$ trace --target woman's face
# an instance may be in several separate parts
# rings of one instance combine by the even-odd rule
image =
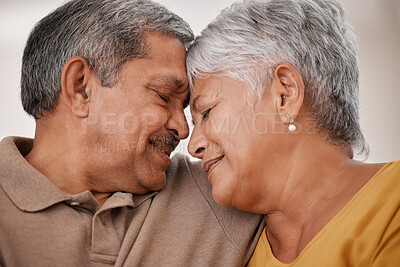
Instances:
[[[240,209],[257,212],[257,205],[268,191],[278,190],[279,185],[270,180],[266,189],[265,184],[265,172],[273,173],[270,167],[278,164],[276,155],[280,153],[280,141],[285,134],[284,125],[278,123],[274,109],[274,105],[268,97],[264,97],[252,107],[247,103],[248,85],[227,77],[211,76],[206,79],[195,79],[193,92],[191,98],[191,110],[195,127],[189,143],[189,151],[191,155],[203,160],[203,167],[208,173],[208,178],[213,186],[213,194],[215,201],[221,205],[235,206]]]

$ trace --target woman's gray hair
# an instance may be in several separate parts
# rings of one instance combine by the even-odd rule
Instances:
[[[326,140],[340,146],[346,147],[350,146],[361,154],[368,154],[368,148],[359,125],[359,104],[358,100],[359,80],[359,72],[357,64],[356,48],[356,38],[350,25],[345,18],[344,10],[336,0],[251,0],[234,3],[231,7],[226,9],[205,29],[188,50],[187,65],[190,85],[193,89],[193,78],[205,78],[211,74],[227,76],[250,84],[249,98],[253,104],[255,99],[260,99],[268,83],[272,81],[274,69],[281,63],[288,63],[294,66],[302,75],[305,85],[305,100],[310,104],[317,128],[324,136]]]
[[[29,37],[24,51],[21,75],[21,97],[23,106],[26,112],[36,118],[40,118],[44,111],[51,111],[57,104],[58,96],[61,90],[61,75],[64,64],[71,58],[75,56],[81,56],[86,59],[90,67],[96,71],[103,86],[111,87],[116,81],[118,72],[123,65],[130,59],[145,57],[148,51],[143,32],[155,32],[177,37],[187,48],[194,37],[193,32],[184,20],[161,5],[149,0],[73,0],[60,7],[38,22]]]

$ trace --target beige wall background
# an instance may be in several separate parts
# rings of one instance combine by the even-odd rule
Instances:
[[[372,162],[382,162],[400,159],[400,59],[400,0],[340,0],[344,7],[359,39],[359,63],[361,76],[360,78],[361,126],[371,149],[370,155],[367,161]],[[20,67],[24,44],[31,29],[37,21],[64,2],[60,0],[0,0],[0,131],[0,139],[12,135],[33,137],[35,124],[33,119],[25,114],[20,103],[19,92]],[[234,1],[224,0],[204,0],[200,1],[184,0],[158,0],[189,22],[196,35],[225,7],[229,6]],[[187,139],[177,148],[177,152],[186,153]],[[190,110],[186,110],[188,115]]]

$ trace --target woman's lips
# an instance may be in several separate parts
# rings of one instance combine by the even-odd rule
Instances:
[[[223,155],[218,157],[207,161],[203,163],[203,169],[210,175],[211,173],[220,162],[224,156]]]
[[[221,161],[223,157],[221,157],[218,161],[212,164],[209,169],[208,174],[210,176],[215,168],[216,168]]]

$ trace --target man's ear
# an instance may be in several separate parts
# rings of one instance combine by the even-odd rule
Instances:
[[[71,111],[75,115],[82,118],[87,117],[89,113],[89,106],[91,98],[91,91],[88,85],[89,80],[91,71],[87,62],[83,57],[76,56],[69,59],[66,63],[63,68],[61,79],[62,96],[65,104]]]
[[[296,68],[289,64],[285,63],[278,65],[275,70],[269,96],[273,98],[274,107],[276,112],[284,123],[290,123],[286,115],[287,113],[293,121],[295,120],[303,104],[304,98],[304,89],[305,91],[303,80],[301,75]]]

